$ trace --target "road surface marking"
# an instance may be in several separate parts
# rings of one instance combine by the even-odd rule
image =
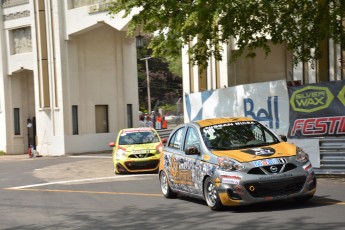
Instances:
[[[58,184],[64,184],[80,182],[89,181],[101,180],[108,179],[120,179],[127,178],[136,177],[153,176],[149,174],[147,175],[140,174],[142,175],[135,175],[119,176],[105,177],[97,178],[93,178],[74,180],[64,181],[60,181],[45,183],[35,184],[22,186],[12,187],[7,189],[11,189],[14,190],[17,189],[24,189],[28,188],[44,186]]]
[[[65,190],[47,189],[39,189],[21,188],[6,188],[3,190],[9,190],[28,191],[47,192],[55,192],[74,193],[81,193],[94,194],[98,194],[117,195],[123,195],[142,196],[157,196],[161,197],[163,195],[161,194],[156,194],[138,193],[120,192],[105,192],[95,191],[77,190]]]
[[[70,156],[68,157],[75,158],[107,158],[108,159],[113,157],[111,156]]]

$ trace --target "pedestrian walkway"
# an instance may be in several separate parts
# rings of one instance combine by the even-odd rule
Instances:
[[[28,154],[7,154],[5,155],[0,155],[0,162],[3,161],[9,161],[13,160],[12,161],[22,160],[33,159],[29,157]]]

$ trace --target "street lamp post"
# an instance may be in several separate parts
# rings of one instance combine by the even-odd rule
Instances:
[[[143,58],[139,60],[145,60],[146,70],[147,83],[147,87],[148,103],[148,112],[150,115],[151,111],[151,103],[150,88],[150,81],[149,74],[148,63],[148,59],[153,58],[151,57],[145,57],[147,58]]]

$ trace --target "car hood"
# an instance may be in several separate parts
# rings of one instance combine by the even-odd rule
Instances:
[[[288,157],[296,155],[296,146],[292,144],[286,142],[282,142],[277,144],[257,147],[253,147],[244,149],[234,150],[223,150],[221,151],[217,150],[213,150],[212,153],[217,156],[222,157],[228,157],[236,160],[240,162],[249,162],[254,160],[271,158],[284,157]]]
[[[132,151],[146,149],[154,149],[161,143],[157,142],[155,143],[150,143],[142,144],[126,145],[122,145],[120,146],[126,149],[126,151],[130,151],[130,152]]]

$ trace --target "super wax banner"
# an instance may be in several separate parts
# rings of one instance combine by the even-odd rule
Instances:
[[[332,81],[293,87],[289,87],[288,89],[290,100],[290,123],[288,135],[290,137],[298,138],[303,137],[313,137],[336,136],[345,136],[345,81]]]
[[[277,133],[287,135],[289,124],[289,113],[287,85],[285,80],[275,81],[242,85],[220,89],[193,93],[185,96],[185,122],[203,119],[221,117],[232,117],[237,116],[250,117],[259,121]]]

